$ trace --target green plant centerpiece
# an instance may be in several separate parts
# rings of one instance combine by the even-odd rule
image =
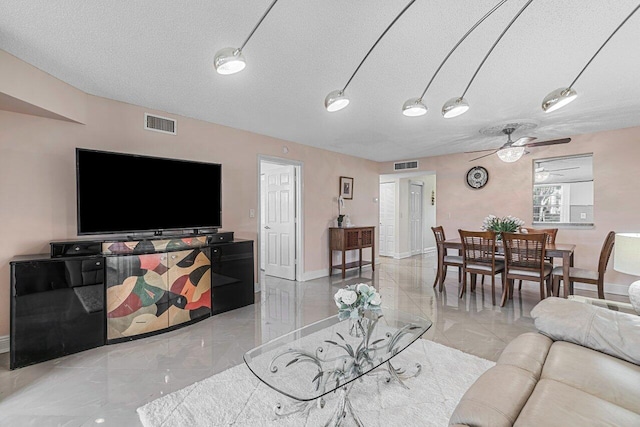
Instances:
[[[510,215],[503,217],[498,217],[494,215],[488,215],[484,220],[482,226],[482,230],[490,230],[495,232],[497,241],[502,239],[502,233],[505,232],[511,233],[516,232],[525,224],[522,220],[516,217]]]

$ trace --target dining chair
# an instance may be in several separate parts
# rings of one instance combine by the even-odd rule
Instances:
[[[551,274],[553,269],[551,265],[545,262],[545,251],[547,240],[546,234],[542,233],[525,234],[519,233],[502,233],[502,238],[505,255],[505,268],[506,290],[503,294],[501,306],[506,304],[507,296],[510,300],[513,295],[513,283],[515,279],[533,281],[538,281],[540,285],[540,295],[541,299],[545,299],[545,281],[548,295],[552,293],[552,283]]]
[[[547,244],[555,244],[557,234],[559,229],[557,228],[549,228],[543,229],[535,228],[521,227],[520,230],[521,232],[526,234],[543,233],[547,234]],[[545,260],[553,267],[553,257],[545,256]],[[519,285],[518,287],[520,291],[522,287],[522,280],[519,280]]]
[[[443,290],[445,280],[448,266],[453,266],[458,268],[458,282],[461,281],[463,261],[463,257],[460,255],[449,255],[447,250],[443,244],[446,239],[444,229],[442,226],[431,227],[435,237],[437,250],[438,264],[437,272],[433,286],[435,288],[437,283],[440,282],[439,291]]]
[[[490,275],[491,279],[492,305],[495,305],[495,275],[504,271],[505,266],[504,262],[496,259],[496,233],[490,230],[484,231],[472,231],[458,229],[463,249],[462,253],[463,261],[463,275],[462,286],[459,295],[461,299],[466,290],[467,278],[467,274],[471,274],[471,291],[475,290],[476,280],[478,274],[483,276]],[[504,273],[502,276],[503,294],[505,287]]]
[[[571,267],[569,269],[569,294],[574,294],[573,286],[574,282],[596,285],[599,299],[605,299],[604,292],[604,277],[606,270],[615,242],[615,231],[610,231],[606,237],[601,248],[597,270],[593,270]],[[557,267],[552,270],[553,282],[553,291],[555,295],[559,295],[560,283],[563,277],[563,271],[562,267]],[[563,286],[568,286],[565,282]]]

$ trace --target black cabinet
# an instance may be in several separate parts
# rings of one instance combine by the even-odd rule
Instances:
[[[88,257],[75,257],[71,259],[53,258],[44,255],[18,257],[11,260],[11,325],[10,348],[10,368],[14,369],[100,346],[105,344],[104,277],[104,258],[100,256]]]
[[[170,236],[157,239],[95,241],[87,240],[51,242],[51,254],[18,256],[11,260],[10,368],[14,369],[93,348],[181,327],[202,320],[206,317],[255,303],[253,240],[226,240],[233,237],[232,232],[219,236]]]
[[[212,315],[249,305],[255,303],[254,284],[254,273],[253,240],[211,245],[211,265]]]

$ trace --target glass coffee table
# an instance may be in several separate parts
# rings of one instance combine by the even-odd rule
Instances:
[[[395,310],[383,309],[380,314],[369,313],[363,318],[340,321],[337,315],[322,320],[268,342],[245,353],[244,358],[246,364],[253,374],[265,384],[283,395],[293,399],[293,403],[286,406],[276,401],[275,412],[279,415],[287,415],[300,411],[309,411],[315,406],[322,409],[325,404],[324,395],[336,391],[340,394],[335,410],[326,425],[339,426],[348,413],[358,426],[363,426],[347,397],[355,380],[379,368],[383,369],[383,377],[386,382],[398,381],[403,387],[408,388],[403,380],[417,376],[421,370],[421,365],[416,363],[408,369],[404,367],[393,367],[391,360],[423,335],[432,325],[431,320]]]

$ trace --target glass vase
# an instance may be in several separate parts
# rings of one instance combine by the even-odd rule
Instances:
[[[350,336],[359,338],[363,337],[366,333],[368,325],[368,319],[362,315],[357,318],[349,318],[349,332]]]

